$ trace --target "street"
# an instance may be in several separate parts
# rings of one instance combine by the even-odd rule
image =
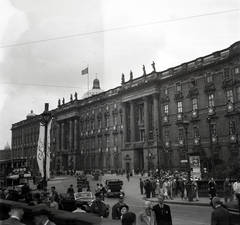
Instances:
[[[129,207],[129,211],[134,212],[137,216],[143,209],[143,204],[145,200],[143,199],[145,196],[140,194],[139,181],[140,176],[135,176],[131,177],[129,183],[125,176],[118,175],[120,176],[106,174],[102,177],[100,177],[98,181],[92,181],[92,177],[89,175],[87,175],[88,179],[90,182],[90,187],[93,194],[98,183],[104,183],[106,179],[119,179],[123,180],[123,189],[125,193],[125,202]],[[210,220],[211,216],[212,208],[210,207],[188,205],[170,204],[171,212],[174,225],[190,225],[194,224],[203,225],[210,224]],[[75,176],[59,176],[61,177],[56,176],[53,180],[48,181],[48,188],[55,186],[58,193],[66,193],[69,186],[73,184],[75,192],[76,190],[76,184],[77,184]],[[113,197],[109,198],[105,198],[105,202],[109,204],[111,208],[114,204],[118,202],[118,198]],[[108,219],[111,219],[111,211],[110,215]],[[153,201],[153,205],[158,203],[154,202]]]

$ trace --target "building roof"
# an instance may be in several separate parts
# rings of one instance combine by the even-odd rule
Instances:
[[[92,89],[88,91],[83,95],[82,99],[90,97],[93,95],[99,94],[105,91],[101,89],[100,86],[100,81],[96,78],[95,80],[94,78],[93,85]]]
[[[33,113],[33,110],[31,110],[31,113],[27,114],[26,118],[28,119],[32,118],[36,116],[37,115]]]

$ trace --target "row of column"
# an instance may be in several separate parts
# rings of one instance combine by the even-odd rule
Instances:
[[[57,150],[77,150],[78,146],[78,118],[72,118],[74,119],[59,121],[57,124]],[[68,141],[66,137],[67,133],[68,131],[69,143],[68,149],[67,146],[67,141]]]
[[[145,135],[148,139],[149,137],[149,126],[151,121],[150,120],[150,115],[149,110],[150,112],[150,106],[149,101],[150,103],[150,97],[154,98],[153,99],[153,113],[154,127],[153,132],[155,137],[157,137],[157,133],[155,132],[160,132],[159,127],[160,110],[159,107],[159,94],[156,93],[151,96],[146,96],[143,98],[144,102],[144,119]],[[127,107],[129,107],[128,102],[130,105],[130,119],[131,141],[132,143],[136,141],[135,136],[136,138],[136,134],[135,125],[136,125],[135,108],[136,100],[131,100],[131,101],[123,103],[123,118],[124,136],[124,140],[127,140],[127,130],[129,125],[127,122]]]

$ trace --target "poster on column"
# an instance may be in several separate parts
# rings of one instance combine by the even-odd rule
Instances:
[[[200,157],[198,156],[189,156],[191,171],[191,177],[193,177],[193,179],[201,179],[201,175],[200,162]]]

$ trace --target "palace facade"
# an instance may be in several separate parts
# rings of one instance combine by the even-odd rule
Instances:
[[[152,73],[147,73],[143,67],[143,74],[139,77],[134,79],[131,71],[129,80],[124,80],[126,75],[122,74],[122,81],[120,86],[110,90],[99,92],[83,99],[78,99],[77,94],[66,103],[59,101],[58,107],[51,111],[53,119],[51,134],[51,170],[87,170],[100,169],[105,171],[122,169],[129,170],[155,169],[186,170],[187,154],[200,156],[200,163],[202,172],[211,171],[216,164],[239,157],[240,109],[240,42],[236,42],[228,48],[160,72],[155,71],[154,61],[152,65],[153,69]],[[12,125],[12,156],[16,158],[23,156],[28,158],[29,162],[33,169],[37,169],[36,162],[37,143],[39,132],[39,124],[42,116],[31,113],[27,119]],[[93,89],[100,88],[99,80],[95,79],[93,83]],[[186,121],[190,122],[187,130],[183,129]]]

